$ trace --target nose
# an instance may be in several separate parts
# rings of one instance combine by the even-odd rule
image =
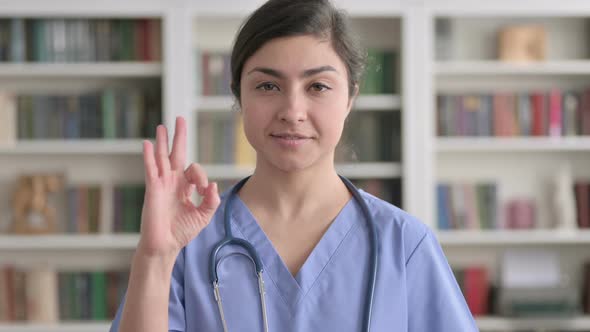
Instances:
[[[284,95],[284,101],[278,114],[280,121],[285,122],[291,124],[296,124],[307,120],[308,106],[306,101],[306,97],[302,94],[296,91],[292,91]]]

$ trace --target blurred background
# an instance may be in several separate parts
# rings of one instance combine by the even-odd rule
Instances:
[[[336,5],[347,10],[370,60],[359,95],[337,152],[337,170],[366,190],[414,214],[435,231],[481,331],[590,331],[590,37],[590,2],[582,0],[547,1],[417,0],[335,0]],[[264,1],[256,0],[133,0],[121,1],[23,0],[0,3],[0,331],[106,331],[126,287],[130,259],[137,242],[144,187],[141,141],[154,138],[156,124],[163,123],[172,129],[176,116],[182,115],[190,122],[188,160],[200,162],[223,190],[252,172],[255,155],[245,139],[229,88],[229,55],[233,38],[243,19]]]

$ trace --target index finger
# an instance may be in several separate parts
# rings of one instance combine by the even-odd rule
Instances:
[[[170,161],[172,170],[180,169],[184,169],[184,165],[186,161],[186,135],[187,137],[186,128],[186,120],[181,116],[176,117],[175,131],[173,141],[172,151],[170,157]]]

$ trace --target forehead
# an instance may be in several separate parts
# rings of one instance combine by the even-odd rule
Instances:
[[[308,35],[303,36],[283,37],[273,39],[267,42],[254,53],[246,62],[243,68],[245,73],[252,68],[260,66],[268,67],[289,73],[291,72],[295,73],[305,69],[328,65],[334,67],[338,72],[342,72],[345,68],[344,64],[334,49],[330,40]]]

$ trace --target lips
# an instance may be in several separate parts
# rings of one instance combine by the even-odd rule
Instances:
[[[296,133],[276,133],[269,135],[276,138],[279,138],[284,139],[291,140],[310,139],[311,137],[302,134]]]

